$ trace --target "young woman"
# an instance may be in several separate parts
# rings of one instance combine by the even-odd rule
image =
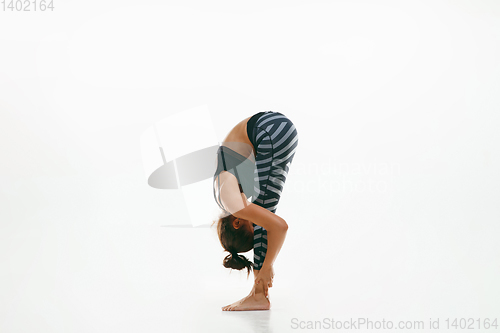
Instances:
[[[230,305],[223,307],[223,311],[246,310],[268,310],[270,306],[267,288],[272,287],[274,274],[273,264],[284,242],[288,227],[284,219],[275,214],[287,175],[298,145],[298,133],[292,121],[281,113],[273,111],[263,111],[241,121],[230,131],[217,152],[217,169],[214,175],[214,197],[222,212],[217,222],[217,233],[223,248],[230,253],[223,261],[224,267],[240,270],[246,268],[248,272],[253,268],[255,281],[250,294],[244,298]],[[250,251],[253,247],[255,260],[253,264],[244,256],[237,253]]]

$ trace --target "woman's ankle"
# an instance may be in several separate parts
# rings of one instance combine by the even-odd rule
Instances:
[[[254,284],[253,293],[254,295],[259,296],[266,297],[263,285],[257,285],[259,284],[255,285]]]

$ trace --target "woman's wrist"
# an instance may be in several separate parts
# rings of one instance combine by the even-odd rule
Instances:
[[[264,263],[260,270],[260,271],[264,270],[268,270],[267,271],[272,269],[273,267],[273,265],[272,264],[268,264]]]

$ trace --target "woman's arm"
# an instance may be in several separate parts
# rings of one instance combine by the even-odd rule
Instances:
[[[248,220],[262,227],[267,230],[267,251],[261,268],[255,273],[255,284],[252,290],[256,292],[263,292],[267,296],[268,287],[272,287],[273,271],[272,267],[277,256],[284,242],[288,228],[286,221],[274,213],[260,206],[254,204],[248,201],[244,193],[240,193],[238,183],[236,177],[228,172],[224,172],[224,175],[220,174],[224,179],[223,184],[220,189],[220,200],[226,210],[236,217]]]
[[[288,226],[285,220],[274,213],[262,207],[252,203],[249,203],[247,207],[232,214],[239,218],[245,219],[263,227],[267,230],[268,246],[266,255],[261,271],[266,268],[270,268],[273,264],[284,242],[288,228]]]
[[[260,271],[270,271],[275,260],[284,242],[288,228],[286,221],[274,213],[262,207],[248,201],[244,193],[240,193],[236,177],[227,172],[227,176],[220,191],[220,197],[223,204],[230,213],[236,217],[250,221],[262,227],[267,230],[268,246],[266,256],[264,260],[263,265]]]
[[[234,216],[252,221],[259,221],[259,225],[267,229],[268,245],[267,252],[261,269],[255,273],[255,279],[254,292],[262,292],[267,296],[269,287],[272,287],[274,274],[273,269],[274,262],[284,242],[287,232],[288,226],[284,220],[275,214],[260,206],[250,203],[247,207],[233,214]]]

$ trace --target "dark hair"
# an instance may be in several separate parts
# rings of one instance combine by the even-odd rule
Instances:
[[[247,277],[249,274],[253,267],[253,263],[244,256],[242,255],[238,255],[238,252],[245,252],[250,251],[253,247],[253,236],[247,229],[241,228],[235,229],[233,225],[233,221],[238,218],[232,215],[224,216],[222,214],[217,223],[217,233],[221,244],[224,249],[230,253],[223,260],[223,265],[224,267],[238,270],[247,269]]]

